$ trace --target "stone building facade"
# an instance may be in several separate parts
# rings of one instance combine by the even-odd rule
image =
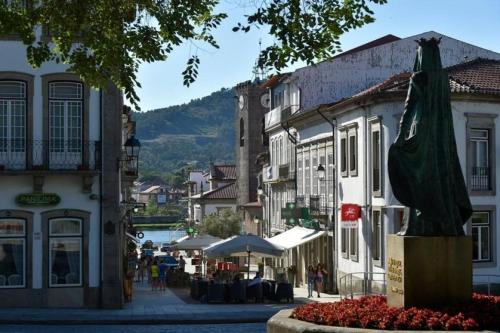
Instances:
[[[243,226],[244,230],[251,233],[262,234],[262,226],[263,222],[261,206],[257,197],[257,189],[260,183],[258,179],[261,170],[257,162],[258,156],[266,150],[262,129],[263,125],[264,115],[267,110],[266,107],[269,101],[267,90],[261,86],[260,82],[256,81],[247,81],[237,85],[235,89],[236,100],[235,115],[236,141],[236,180],[237,204],[243,215],[244,224]]]

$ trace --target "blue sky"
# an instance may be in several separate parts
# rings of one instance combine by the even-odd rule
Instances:
[[[141,65],[138,78],[142,85],[138,92],[141,99],[141,107],[143,111],[189,102],[192,99],[205,96],[224,87],[231,87],[238,83],[252,78],[252,70],[259,51],[259,40],[262,40],[263,46],[273,41],[265,29],[259,30],[255,29],[247,34],[230,31],[237,21],[242,21],[243,15],[252,11],[251,0],[221,0],[219,10],[226,12],[229,16],[215,34],[221,48],[217,50],[205,45],[186,44],[174,51],[167,61]],[[500,0],[388,0],[387,5],[372,5],[377,21],[362,28],[347,33],[341,39],[343,51],[388,34],[393,34],[399,37],[406,37],[432,30],[469,43],[500,53]],[[190,54],[197,54],[201,60],[198,80],[188,88],[182,85],[182,72]],[[297,64],[289,69],[301,68],[302,64]]]

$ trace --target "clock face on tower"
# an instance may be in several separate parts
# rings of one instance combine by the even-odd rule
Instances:
[[[240,95],[238,101],[238,105],[240,110],[242,110],[245,105],[245,97],[244,95]]]
[[[261,105],[265,108],[269,108],[270,104],[270,100],[269,95],[268,93],[265,93],[261,95],[260,99]]]

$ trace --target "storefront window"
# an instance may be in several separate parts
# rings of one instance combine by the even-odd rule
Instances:
[[[2,218],[0,221],[0,288],[21,288],[25,286],[25,264],[26,260],[25,256],[26,229],[26,221],[22,219]]]
[[[80,286],[82,282],[82,220],[73,218],[59,218],[49,220],[49,279],[51,287],[70,286]]]

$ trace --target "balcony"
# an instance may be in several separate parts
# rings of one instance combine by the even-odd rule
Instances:
[[[265,129],[267,130],[281,123],[281,115],[282,107],[278,106],[273,109],[265,114]]]
[[[326,196],[324,195],[299,195],[296,197],[297,207],[309,207],[309,211],[311,216],[317,216],[328,215],[328,208],[332,208],[327,205]]]
[[[472,167],[472,172],[470,180],[471,184],[471,191],[490,191],[491,189],[491,177],[490,168],[488,167]]]
[[[0,140],[0,171],[4,172],[27,173],[42,171],[94,171],[99,170],[101,162],[101,146],[100,141],[62,140],[35,140],[31,142],[27,142],[23,139],[15,140]]]

